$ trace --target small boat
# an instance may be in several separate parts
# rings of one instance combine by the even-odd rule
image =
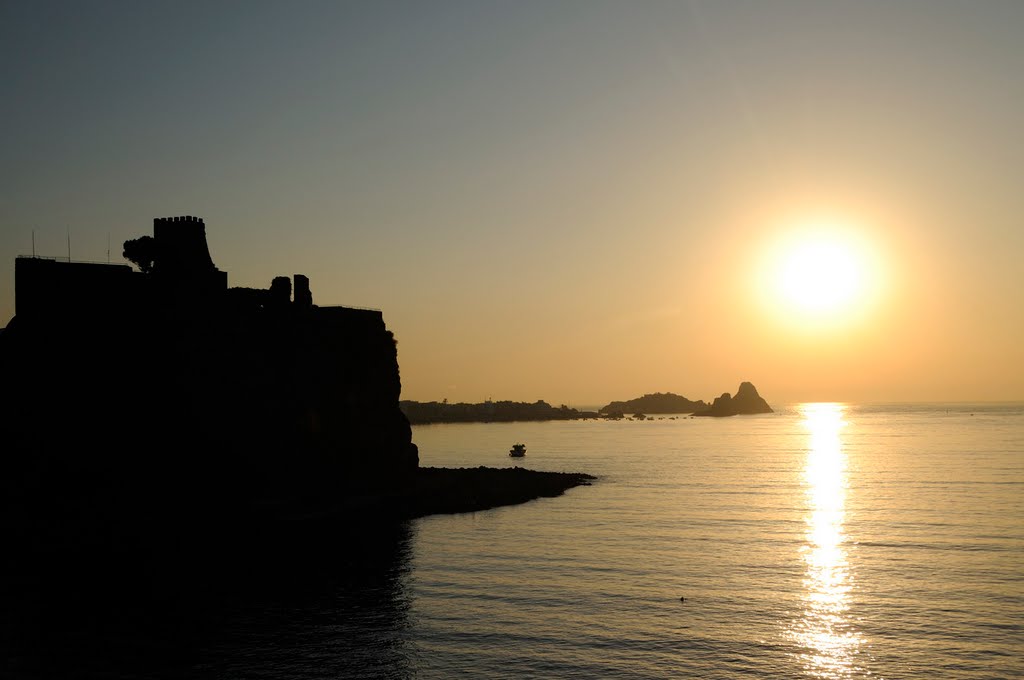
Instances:
[[[526,454],[526,445],[519,443],[515,443],[509,453],[509,457],[524,457]]]

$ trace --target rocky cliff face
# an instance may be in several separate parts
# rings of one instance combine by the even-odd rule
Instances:
[[[758,393],[751,382],[742,382],[735,396],[725,393],[715,399],[713,403],[708,409],[694,413],[697,416],[703,416],[722,417],[745,414],[773,413],[773,411],[767,403]]]
[[[397,489],[417,471],[418,459],[409,424],[399,408],[400,381],[396,344],[379,311],[297,305],[258,296],[230,295],[223,277],[190,278],[182,287],[154,266],[154,273],[85,273],[57,267],[58,287],[49,277],[52,261],[46,267],[18,266],[17,294],[29,300],[0,337],[0,373],[5,377],[0,402],[0,441],[4,454],[1,492],[8,512],[38,521],[74,521],[78,531],[100,531],[113,522],[172,522],[184,516],[206,517],[279,507],[315,509],[342,497]]]

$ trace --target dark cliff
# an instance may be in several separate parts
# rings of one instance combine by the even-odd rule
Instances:
[[[398,406],[400,386],[396,344],[379,311],[313,305],[306,278],[297,275],[295,301],[287,277],[263,291],[227,289],[227,275],[214,267],[206,245],[205,226],[198,218],[156,219],[143,274],[126,266],[94,265],[24,257],[16,261],[16,315],[0,338],[0,372],[4,377],[0,408],[5,520],[29,531],[50,519],[67,530],[87,534],[125,523],[150,528],[163,523],[181,525],[180,519],[235,516],[255,510],[321,508],[344,497],[395,489],[413,478],[419,465],[409,423]]]
[[[736,415],[746,415],[766,413],[772,413],[773,411],[766,401],[760,396],[751,382],[742,382],[735,396],[725,393],[718,397],[708,409],[696,412],[692,415],[699,416],[724,417]]]

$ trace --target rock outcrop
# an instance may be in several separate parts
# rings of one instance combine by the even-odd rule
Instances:
[[[744,415],[766,413],[772,413],[773,411],[766,401],[760,396],[752,383],[748,382],[742,382],[735,396],[725,393],[715,399],[711,406],[704,410],[696,412],[692,415],[699,416],[724,417],[736,415]]]
[[[519,504],[542,497],[555,497],[576,486],[589,486],[595,477],[581,473],[537,471],[517,467],[509,468],[442,468],[420,467],[411,491],[403,500],[401,507],[402,517],[411,518],[434,514],[474,512],[507,505]]]

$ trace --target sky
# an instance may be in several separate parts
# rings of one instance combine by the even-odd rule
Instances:
[[[404,399],[544,401],[589,406],[666,390],[705,401],[751,380],[768,402],[1024,400],[1024,78],[1024,2],[869,1],[483,2],[0,2],[0,326],[14,316],[14,258],[33,252],[82,260],[107,262],[119,262],[123,240],[151,233],[153,217],[196,215],[205,218],[210,252],[233,286],[267,287],[274,276],[305,273],[317,303],[379,308],[397,339]],[[795,286],[828,297],[840,269],[855,279],[843,300],[808,306],[780,283],[791,254],[817,241],[846,254],[835,261],[823,256]]]

